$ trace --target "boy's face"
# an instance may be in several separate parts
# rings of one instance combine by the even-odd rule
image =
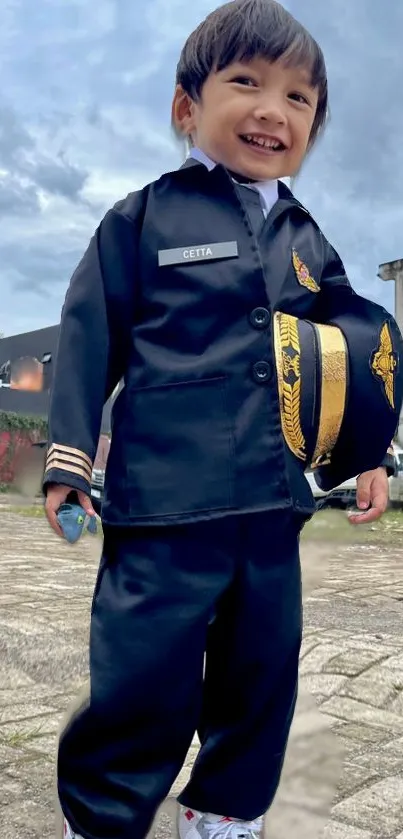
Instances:
[[[255,180],[275,179],[295,174],[299,169],[307,151],[318,104],[318,91],[311,86],[308,73],[302,68],[285,66],[280,60],[274,63],[256,57],[250,62],[237,62],[219,72],[211,73],[205,82],[199,102],[193,102],[188,96],[177,94],[174,107],[178,123],[184,134],[191,135],[194,145],[200,148],[216,163],[220,163],[233,172]]]

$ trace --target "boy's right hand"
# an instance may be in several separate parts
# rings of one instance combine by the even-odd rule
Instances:
[[[66,500],[70,493],[74,492],[77,494],[78,502],[89,516],[95,516],[95,512],[92,506],[89,496],[84,493],[66,485],[60,484],[50,484],[47,489],[45,505],[45,510],[48,521],[54,531],[62,538],[65,538],[57,519],[57,514],[60,507]]]

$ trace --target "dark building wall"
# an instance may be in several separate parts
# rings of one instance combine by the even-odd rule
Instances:
[[[0,340],[0,366],[6,361],[10,359],[15,359],[22,356],[33,356],[38,358],[43,356],[47,352],[56,353],[59,329],[58,324],[38,330],[6,337]]]
[[[0,411],[47,417],[49,402],[49,388],[52,382],[54,362],[57,350],[59,326],[55,325],[41,329],[0,339],[0,380],[9,385],[13,367],[19,358],[37,359],[40,363],[45,356],[50,355],[50,361],[43,365],[44,383],[42,392],[33,392],[25,390],[17,390],[10,387],[0,387]],[[107,434],[110,430],[110,412],[111,406],[109,401],[106,405],[103,413],[102,426],[102,432]]]
[[[6,385],[10,384],[11,372],[15,363],[21,358],[36,359],[40,362],[46,354],[50,354],[51,358],[55,357],[57,347],[59,326],[52,326],[43,329],[4,338],[0,340],[0,378]],[[24,390],[15,390],[9,387],[0,387],[0,410],[31,415],[47,416],[48,411],[49,395],[48,389],[51,382],[52,360],[48,365],[44,365],[46,372],[44,379],[44,390],[40,392],[32,392]]]

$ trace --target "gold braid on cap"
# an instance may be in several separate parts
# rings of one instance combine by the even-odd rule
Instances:
[[[321,364],[321,394],[319,426],[313,460],[314,465],[319,459],[329,455],[335,446],[339,436],[345,412],[347,397],[347,379],[348,363],[347,346],[342,331],[337,327],[331,325],[317,324],[315,326]],[[320,465],[325,465],[322,461]]]
[[[305,449],[306,443],[301,426],[300,418],[301,400],[300,347],[297,318],[287,314],[276,312],[274,318],[274,338],[282,430],[287,444],[295,456],[301,460],[306,461],[306,454]]]

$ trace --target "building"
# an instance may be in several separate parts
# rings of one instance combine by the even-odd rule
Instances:
[[[53,325],[45,328],[0,339],[0,411],[10,412],[47,418],[49,399],[49,390],[52,382],[54,361],[57,349],[59,325]],[[110,433],[110,418],[111,400],[106,403],[103,415],[101,433]]]

